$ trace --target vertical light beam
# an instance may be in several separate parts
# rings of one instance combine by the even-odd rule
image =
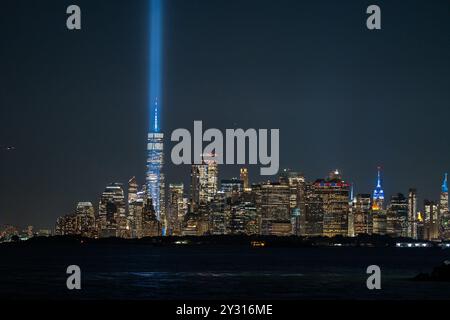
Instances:
[[[149,66],[150,68],[149,72],[150,76],[150,102],[150,131],[154,132],[158,132],[161,130],[160,126],[161,120],[162,92],[162,35],[163,31],[162,22],[162,0],[151,0],[150,11],[150,62]]]

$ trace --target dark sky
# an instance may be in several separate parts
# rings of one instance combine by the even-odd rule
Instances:
[[[325,176],[332,168],[341,168],[346,179],[355,183],[357,192],[370,192],[374,187],[377,164],[384,167],[384,188],[387,194],[407,191],[409,187],[417,187],[421,198],[438,199],[442,173],[450,170],[449,118],[450,114],[450,0],[395,1],[201,0],[168,0],[165,7],[164,84],[163,129],[168,137],[175,128],[192,128],[194,120],[203,120],[205,126],[220,128],[280,128],[280,165],[303,171],[309,180]],[[148,1],[78,0],[2,0],[0,7],[0,146],[14,145],[17,150],[0,153],[0,224],[33,225],[37,227],[52,227],[57,216],[71,212],[78,201],[91,201],[97,206],[100,193],[109,182],[117,181],[125,183],[135,174],[143,184],[146,158],[146,133],[148,126]],[[82,30],[74,32],[66,30],[66,6],[77,3],[82,9]],[[375,3],[382,8],[382,31],[368,31],[365,26],[367,6]],[[188,181],[189,168],[167,165],[167,182]],[[239,170],[233,166],[221,166],[221,178],[236,176]],[[258,181],[257,168],[252,168],[252,178]]]

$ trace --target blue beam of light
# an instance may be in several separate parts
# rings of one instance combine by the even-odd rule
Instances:
[[[150,94],[150,128],[152,132],[160,132],[162,97],[162,46],[163,20],[162,22],[163,7],[162,0],[151,0],[150,9],[150,61],[149,65],[150,69],[150,80],[149,78]]]
[[[444,178],[442,185],[442,192],[446,193],[447,191],[448,193],[448,186],[447,179],[448,175],[449,174],[445,173]]]

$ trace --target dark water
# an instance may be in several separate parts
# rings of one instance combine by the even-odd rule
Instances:
[[[46,246],[0,247],[0,298],[89,299],[450,299],[450,283],[437,283],[415,282],[408,280],[420,272],[430,272],[433,267],[450,258],[450,251],[433,248],[276,248],[253,249],[245,246],[156,247],[140,245],[95,245],[75,246]],[[82,271],[82,291],[70,291],[66,289],[66,267],[73,264],[79,265]],[[370,291],[366,288],[366,267],[373,264],[380,265],[382,272],[382,290]]]

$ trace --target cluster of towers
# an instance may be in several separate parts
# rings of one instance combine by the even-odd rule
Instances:
[[[354,234],[384,234],[399,237],[407,237],[415,239],[432,240],[446,240],[450,239],[450,233],[448,199],[447,174],[444,175],[439,202],[424,200],[422,210],[419,209],[417,190],[413,188],[409,189],[407,196],[401,193],[397,193],[391,196],[389,204],[385,205],[384,191],[381,186],[381,173],[379,168],[378,173],[377,185],[371,199],[370,194],[359,194],[352,200],[353,208],[352,213]]]
[[[444,176],[439,202],[424,200],[423,207],[419,208],[416,189],[410,189],[406,196],[401,193],[394,194],[386,201],[379,168],[376,186],[372,194],[353,194],[352,184],[344,181],[338,170],[333,170],[326,178],[307,181],[301,173],[289,170],[283,170],[276,181],[263,182],[249,185],[248,168],[241,168],[240,177],[218,181],[218,164],[209,156],[203,163],[191,166],[191,177],[190,192],[186,191],[183,183],[168,184],[168,197],[159,196],[159,213],[152,198],[152,193],[147,190],[148,182],[139,190],[137,180],[133,177],[128,183],[127,197],[121,184],[114,183],[106,187],[100,198],[97,214],[90,202],[80,202],[73,214],[58,218],[57,225],[57,234],[75,234],[91,237],[111,237],[138,238],[150,236],[173,235],[177,236],[190,235],[221,235],[234,234],[292,236],[339,236],[350,237],[362,234],[371,235],[388,235],[392,237],[404,237],[426,240],[450,240],[450,216],[448,206],[447,174]]]

